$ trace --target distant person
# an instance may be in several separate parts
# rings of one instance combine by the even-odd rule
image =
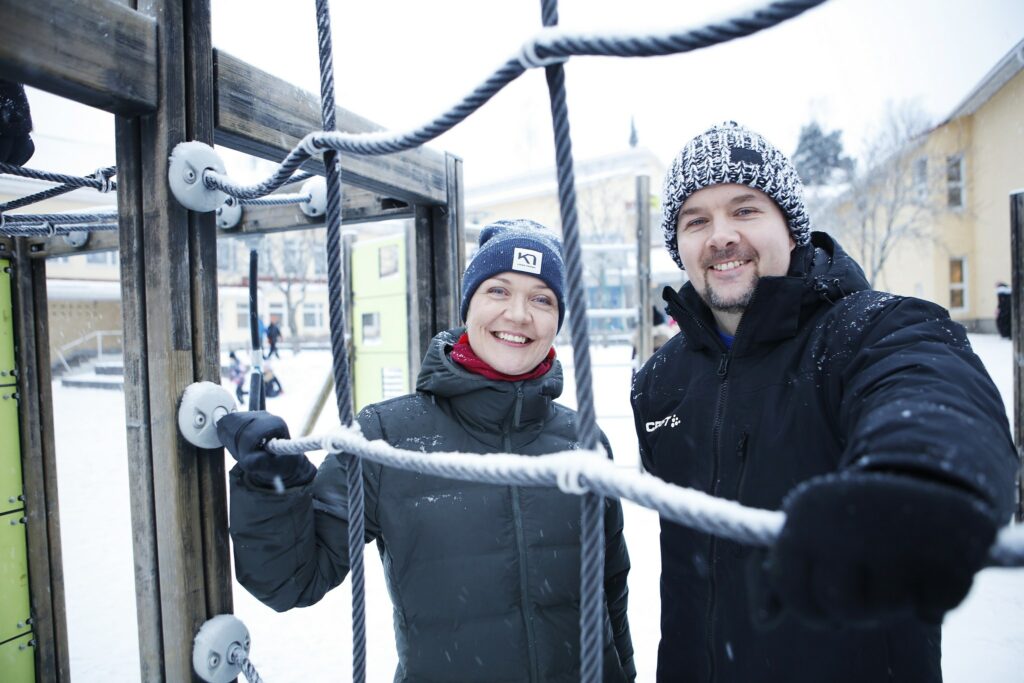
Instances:
[[[0,79],[0,162],[21,166],[28,162],[36,150],[30,136],[33,127],[31,117],[29,104],[23,85]]]
[[[579,682],[580,499],[554,488],[506,486],[451,480],[364,462],[366,540],[378,543],[393,607],[398,660],[395,682]],[[562,392],[562,371],[552,344],[564,318],[564,266],[558,236],[530,220],[501,221],[486,226],[479,235],[480,248],[463,275],[461,314],[466,326],[438,334],[427,348],[414,393],[366,407],[356,418],[364,436],[407,450],[477,452],[482,460],[501,451],[537,457],[578,447],[576,411],[554,402]],[[268,438],[289,436],[285,422],[267,412],[243,412],[226,415],[217,425],[218,435],[239,464],[230,471],[230,526],[238,581],[259,600],[279,611],[316,603],[349,573],[347,456],[330,453],[318,470],[303,455],[273,456],[261,448]],[[600,639],[605,683],[633,681],[636,676],[627,613],[629,559],[622,531],[622,510],[618,499],[605,499],[604,619]],[[287,488],[278,495],[271,486],[276,475]]]
[[[812,231],[800,179],[790,160],[759,134],[729,121],[693,138],[678,154],[665,180],[662,224],[668,253],[690,277],[678,292],[666,287],[663,296],[680,329],[636,375],[632,398],[642,462],[657,477],[752,507],[786,512],[781,534],[767,552],[661,520],[661,635],[657,671],[658,682],[856,683],[941,681],[941,624],[944,614],[963,601],[994,540],[1013,509],[1017,459],[1001,397],[960,326],[936,303],[871,290],[859,265],[826,233]]]
[[[272,318],[270,323],[266,329],[266,337],[269,347],[265,359],[275,356],[280,359],[277,346],[282,334],[276,320]]]
[[[230,363],[229,368],[229,380],[236,386],[235,393],[237,400],[241,405],[244,401],[244,396],[246,395],[245,386],[248,368],[243,365],[233,350],[229,354]]]
[[[997,329],[1001,337],[1008,339],[1011,337],[1012,321],[1012,291],[1009,285],[1003,282],[999,282],[996,287],[997,301],[996,323]]]

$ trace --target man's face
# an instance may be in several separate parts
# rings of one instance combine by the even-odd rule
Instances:
[[[681,207],[677,224],[677,245],[682,262],[696,290],[712,311],[731,314],[741,314],[749,303],[759,277],[785,275],[789,268],[791,252],[795,245],[790,235],[785,217],[777,205],[761,191],[739,184],[722,184],[699,190],[689,197]]]

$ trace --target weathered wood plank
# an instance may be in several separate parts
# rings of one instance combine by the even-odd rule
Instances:
[[[446,157],[446,205],[434,208],[432,218],[432,240],[434,252],[434,292],[435,298],[434,325],[435,333],[460,324],[461,280],[465,259],[465,249],[464,210],[462,192],[462,160],[449,153]]]
[[[140,681],[159,681],[163,679],[163,648],[155,502],[150,433],[146,324],[146,291],[144,275],[144,231],[142,198],[141,143],[140,123],[137,118],[118,117],[116,121],[116,154],[118,170],[119,233],[109,233],[120,240],[120,267],[122,298],[124,386],[128,462],[140,664]]]
[[[636,212],[636,232],[638,249],[637,256],[637,284],[639,310],[636,352],[638,365],[643,365],[652,354],[652,333],[653,319],[650,278],[651,272],[650,225],[650,180],[648,176],[637,176],[635,200]]]
[[[435,255],[433,241],[433,217],[431,207],[416,205],[414,209],[413,229],[414,249],[413,263],[410,272],[412,284],[410,290],[410,310],[416,310],[418,317],[418,357],[423,357],[435,332],[435,316],[436,304],[434,287],[435,279]]]
[[[0,0],[0,76],[114,113],[137,114],[153,110],[157,101],[156,71],[157,35],[155,20],[111,0],[31,0]]]
[[[218,144],[274,161],[280,161],[307,133],[322,129],[319,98],[221,51],[214,52],[216,74],[215,139]],[[411,203],[442,204],[447,200],[445,156],[424,147],[406,152],[374,157],[363,157],[347,154],[341,155],[343,182]],[[358,133],[380,130],[379,126],[338,106],[336,116],[338,130]],[[322,172],[322,162],[308,162],[311,169]]]
[[[1012,311],[1011,330],[1014,364],[1014,434],[1019,460],[1024,465],[1024,297],[1021,292],[1024,285],[1024,191],[1010,195],[1010,212],[1012,279]],[[1016,520],[1024,523],[1024,471],[1018,470]]]
[[[226,473],[223,450],[219,448],[198,453],[199,515],[201,525],[207,614],[211,616],[231,612],[233,608],[228,525]],[[188,234],[191,263],[192,301],[193,361],[196,379],[220,384],[218,297],[217,286],[217,232],[214,213],[190,213]],[[187,138],[212,142],[214,135],[214,81],[209,0],[191,0],[185,3],[184,45],[187,104],[186,108]]]
[[[284,206],[244,206],[241,222],[235,227],[225,230],[223,234],[250,234],[283,232],[307,229],[324,226],[324,216],[312,217],[306,216],[296,204]],[[411,217],[413,212],[411,206],[357,188],[347,187],[344,191],[342,205],[342,224],[360,223]]]
[[[28,248],[24,240],[17,240],[14,257],[14,284],[15,325],[18,351],[18,388],[20,399],[20,425],[31,601],[34,615],[33,631],[36,642],[37,680],[63,683],[70,680],[55,454],[47,311],[45,261],[32,262],[28,257]]]

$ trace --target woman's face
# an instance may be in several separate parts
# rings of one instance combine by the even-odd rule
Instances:
[[[471,298],[467,313],[466,326],[470,345],[477,356],[497,371],[510,375],[519,375],[533,370],[547,355],[557,332],[559,311],[557,300],[552,290],[539,278],[514,272],[503,272],[482,282]]]

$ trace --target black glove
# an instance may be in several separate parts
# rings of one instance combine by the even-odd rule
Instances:
[[[887,473],[845,473],[813,478],[793,490],[783,504],[788,518],[763,567],[770,595],[757,598],[762,606],[775,604],[815,625],[847,624],[869,626],[912,615],[931,623],[940,623],[944,614],[958,605],[968,593],[975,573],[982,568],[997,531],[996,521],[980,499],[963,490],[930,481]]]
[[[282,419],[265,411],[244,411],[230,413],[221,418],[217,424],[218,437],[251,481],[258,486],[272,487],[275,477],[279,477],[285,487],[304,485],[313,480],[317,470],[303,454],[276,455],[264,450],[265,445],[269,440],[277,438],[290,439],[288,427]]]
[[[29,135],[32,127],[29,105],[22,85],[6,81],[0,80],[0,162],[21,165],[27,162],[33,154],[35,149]]]

